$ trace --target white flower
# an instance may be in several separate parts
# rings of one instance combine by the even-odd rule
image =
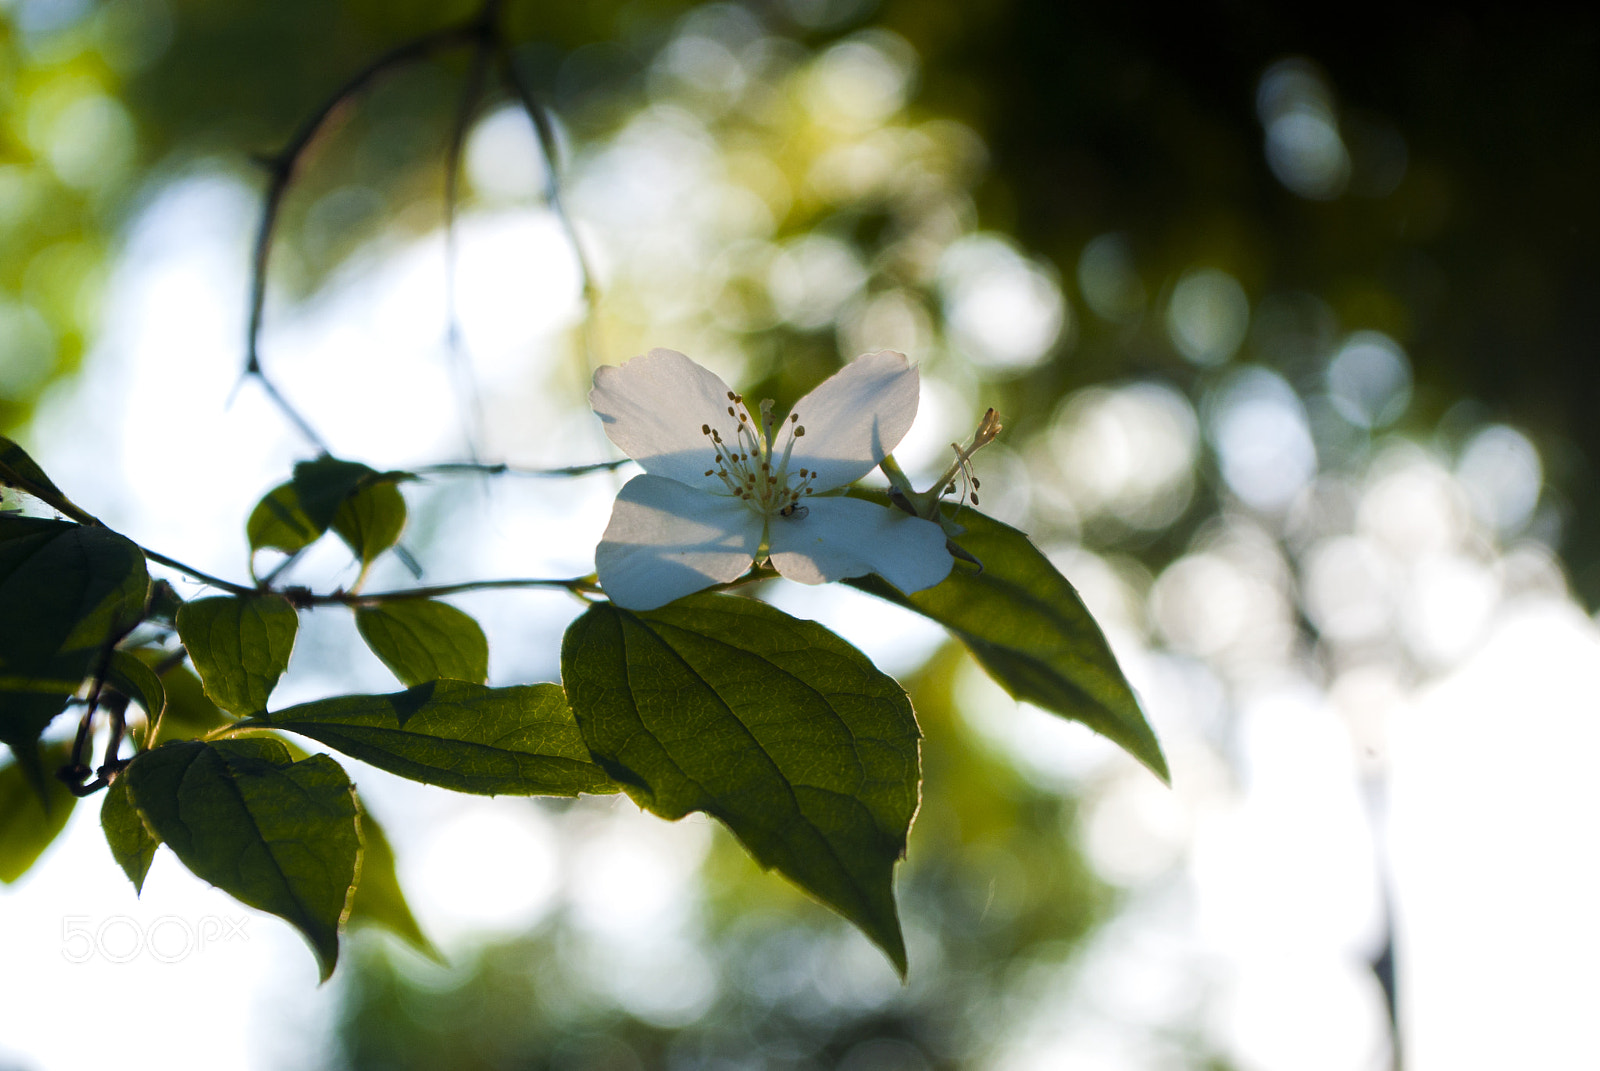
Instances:
[[[600,584],[615,604],[635,610],[653,609],[701,589],[738,578],[755,562],[767,560],[784,577],[811,585],[874,572],[909,594],[939,583],[953,567],[943,530],[935,523],[859,499],[827,494],[865,476],[901,441],[917,413],[919,376],[902,353],[883,351],[860,357],[801,399],[786,419],[775,422],[768,401],[753,411],[720,378],[676,351],[657,349],[622,365],[599,368],[589,399],[609,438],[646,470],[623,486],[595,557]]]

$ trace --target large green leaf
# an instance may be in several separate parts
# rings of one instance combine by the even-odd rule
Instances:
[[[981,573],[958,565],[945,582],[908,596],[874,575],[848,581],[852,585],[923,614],[945,626],[967,645],[979,662],[1011,695],[1082,723],[1119,744],[1164,781],[1170,778],[1162,750],[1102,633],[1072,585],[1021,532],[969,508],[959,518],[968,531],[956,541],[983,564]]]
[[[349,917],[350,925],[370,924],[387,930],[404,940],[424,955],[442,964],[443,958],[421,929],[411,910],[398,881],[392,847],[382,827],[361,804],[358,796],[363,850],[360,875]]]
[[[255,717],[243,724],[287,730],[314,740],[397,775],[458,791],[490,795],[572,795],[616,791],[606,773],[591,760],[560,686],[543,684],[494,689],[463,681],[439,679],[393,694],[345,696],[316,701]]]
[[[417,598],[356,609],[356,625],[365,642],[403,684],[410,686],[441,678],[483,683],[488,675],[488,647],[484,633],[472,617],[445,603]]]
[[[331,525],[342,504],[360,488],[383,475],[361,463],[345,461],[325,455],[316,459],[295,464],[292,482],[300,508],[320,533]]]
[[[297,612],[283,596],[265,594],[247,597],[219,596],[185,603],[176,616],[179,635],[204,684],[206,694],[223,709],[242,717],[264,709],[273,688],[288,665],[298,627]]]
[[[361,846],[354,792],[342,767],[325,755],[294,762],[282,742],[266,738],[243,738],[214,742],[173,742],[138,755],[123,774],[143,822],[192,872],[250,906],[278,915],[301,931],[317,956],[323,981],[330,976],[337,961],[339,930],[348,913],[357,878]]]
[[[32,773],[18,760],[0,765],[0,882],[11,884],[25,873],[62,830],[77,800],[60,780],[51,777],[43,799]],[[45,762],[55,767],[67,761],[67,749],[63,746],[48,749]]]
[[[142,885],[160,842],[149,832],[134,805],[126,777],[120,775],[108,787],[103,798],[100,816],[102,829],[113,857],[135,886],[137,892],[142,892]]]
[[[855,649],[816,623],[795,619],[765,604],[727,595],[697,595],[648,613],[633,613],[609,604],[594,605],[568,629],[562,648],[563,677],[583,736],[594,756],[640,805],[670,820],[701,810],[725,822],[762,865],[776,869],[864,930],[904,973],[905,951],[892,891],[893,866],[902,856],[919,797],[919,734],[906,693]]]
[[[0,678],[0,741],[10,745],[24,766],[38,775],[34,741],[98,665],[107,648],[141,618],[150,584],[144,556],[133,542],[99,525],[82,525],[37,518],[0,515]]]

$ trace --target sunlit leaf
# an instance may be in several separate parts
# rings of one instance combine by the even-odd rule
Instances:
[[[194,873],[248,905],[282,917],[301,931],[317,956],[323,981],[330,976],[337,961],[339,930],[347,915],[358,872],[360,844],[355,795],[343,768],[321,754],[295,763],[283,743],[263,737],[208,742],[173,742],[137,756],[123,774],[144,824]]]
[[[94,670],[109,647],[142,617],[149,585],[144,555],[134,543],[104,527],[0,514],[0,678],[0,741],[11,746],[25,767],[39,775],[33,742]]]
[[[424,955],[440,963],[445,962],[437,949],[422,931],[407,902],[397,877],[393,850],[382,827],[361,804],[358,796],[363,851],[360,875],[349,917],[350,925],[371,924],[385,929],[399,937]]]
[[[247,521],[246,532],[252,552],[264,548],[272,548],[294,554],[319,538],[325,529],[316,527],[300,507],[294,484],[285,482],[272,489],[256,504]]]
[[[77,800],[60,780],[50,777],[44,800],[40,795],[33,775],[19,762],[14,759],[0,766],[0,882],[10,884],[26,873],[64,827]],[[62,765],[68,758],[66,747],[53,747],[46,750],[44,763],[52,767]]]
[[[133,803],[126,777],[119,776],[108,787],[103,797],[100,816],[102,829],[113,857],[134,885],[137,892],[142,892],[142,885],[160,842],[150,834]]]
[[[893,866],[902,857],[919,794],[919,734],[906,693],[855,649],[816,623],[795,619],[763,603],[717,593],[687,597],[659,610],[636,614],[606,603],[593,606],[569,628],[562,649],[563,678],[585,740],[596,758],[640,805],[670,820],[701,810],[724,821],[762,865],[779,871],[864,930],[904,973],[905,951],[892,891]]]
[[[187,602],[177,614],[178,633],[203,682],[206,694],[223,709],[242,717],[264,709],[273,688],[288,665],[298,627],[298,616],[287,600],[277,594],[244,597],[222,596]]]
[[[394,483],[385,481],[363,486],[339,505],[332,522],[333,529],[365,566],[397,542],[406,522],[407,513],[404,498]]]
[[[482,630],[472,617],[445,603],[417,598],[356,609],[356,626],[369,647],[402,683],[409,686],[443,678],[483,683],[487,677],[488,644]]]
[[[559,685],[543,684],[494,689],[463,681],[439,679],[393,694],[345,696],[317,701],[254,717],[246,724],[292,731],[400,776],[462,792],[491,795],[571,795],[616,791],[605,772],[593,763]]]
[[[983,564],[982,573],[959,566],[941,585],[907,596],[874,575],[849,581],[852,585],[916,611],[940,623],[963,641],[986,670],[1012,695],[1084,724],[1115,741],[1165,781],[1170,777],[1160,746],[1102,633],[1073,587],[1022,532],[970,509],[962,511],[960,522],[968,529],[956,542]]]

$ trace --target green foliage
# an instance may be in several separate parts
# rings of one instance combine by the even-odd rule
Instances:
[[[415,599],[357,608],[356,624],[364,641],[404,685],[411,686],[443,678],[482,684],[488,675],[488,644],[483,632],[474,619],[451,605],[431,600]]]
[[[191,871],[250,906],[278,915],[301,931],[316,955],[325,981],[337,963],[339,930],[346,917],[358,875],[361,846],[354,791],[343,769],[325,755],[294,762],[283,743],[264,737],[214,742],[174,742],[139,755],[124,772],[139,816]]]
[[[118,777],[108,787],[102,803],[100,818],[102,829],[113,857],[134,885],[137,892],[142,892],[142,886],[160,842],[147,829],[134,804],[126,777]]]
[[[231,719],[205,693],[201,682],[188,665],[173,665],[161,677],[167,705],[154,738],[146,742],[146,747],[153,747],[165,742],[199,737],[230,723]],[[139,652],[141,658],[153,663],[163,657],[161,652],[147,649]]]
[[[43,784],[32,744],[116,642],[142,615],[150,582],[142,553],[136,545],[104,527],[0,514],[0,625],[0,741],[10,745],[23,765],[34,772],[36,784]]]
[[[723,821],[761,864],[777,870],[866,931],[904,974],[907,961],[891,884],[918,804],[918,730],[905,692],[856,650],[814,622],[795,619],[768,605],[727,595],[692,596],[649,613],[633,613],[608,604],[592,606],[568,631],[562,649],[562,673],[583,735],[595,757],[640,805],[670,820],[701,810]]]
[[[269,547],[294,555],[317,540],[331,527],[365,566],[397,542],[406,520],[406,504],[395,483],[412,478],[408,473],[394,471],[380,473],[361,463],[345,461],[325,456],[295,465],[293,479],[270,490],[258,503],[247,520],[246,531],[252,552]]]
[[[288,664],[298,627],[298,615],[286,599],[279,595],[266,594],[247,597],[219,596],[186,603],[177,613],[177,629],[209,696],[219,707],[235,715],[246,716],[265,709],[267,699]]]
[[[10,884],[26,873],[64,827],[77,800],[60,781],[52,779],[43,795],[39,791],[33,773],[21,762],[15,760],[0,766],[0,883]],[[66,748],[55,747],[47,750],[48,759],[57,764],[66,758]]]
[[[312,702],[252,718],[242,726],[283,729],[307,737],[397,775],[457,791],[479,794],[560,795],[616,791],[605,772],[592,762],[560,686],[546,684],[494,689],[464,681],[438,680],[388,695],[353,695]]]
[[[957,542],[983,564],[981,572],[959,567],[940,585],[908,596],[873,575],[848,582],[854,586],[918,612],[940,623],[963,641],[994,678],[1014,696],[1083,723],[1119,744],[1165,782],[1170,776],[1162,751],[1103,635],[1074,588],[1022,532],[973,510],[964,510],[960,519],[966,530]]]
[[[106,679],[113,686],[143,707],[152,723],[161,718],[166,706],[165,690],[160,679],[146,663],[128,651],[119,649],[112,652]]]

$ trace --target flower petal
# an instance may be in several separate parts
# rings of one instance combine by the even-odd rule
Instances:
[[[786,578],[813,585],[874,572],[908,594],[930,587],[946,578],[954,562],[946,547],[946,536],[939,525],[860,499],[835,496],[805,500],[806,514],[773,518],[768,529],[772,565]]]
[[[919,402],[919,374],[902,353],[880,351],[857,358],[801,399],[790,412],[799,420],[786,419],[774,442],[774,452],[780,456],[798,425],[806,430],[795,442],[788,472],[804,467],[818,474],[812,486],[819,492],[841,487],[865,476],[899,443],[914,422]]]
[[[714,452],[701,427],[716,427],[727,439],[733,440],[738,422],[727,415],[729,387],[722,379],[677,351],[657,348],[622,365],[597,368],[588,401],[612,441],[650,473],[696,487],[722,487],[721,481],[703,474],[714,463]]]
[[[608,597],[619,606],[635,610],[651,610],[714,584],[732,581],[748,569],[762,538],[763,520],[735,498],[710,494],[663,477],[645,474],[632,478],[619,492],[609,524],[596,551],[597,574]]]

